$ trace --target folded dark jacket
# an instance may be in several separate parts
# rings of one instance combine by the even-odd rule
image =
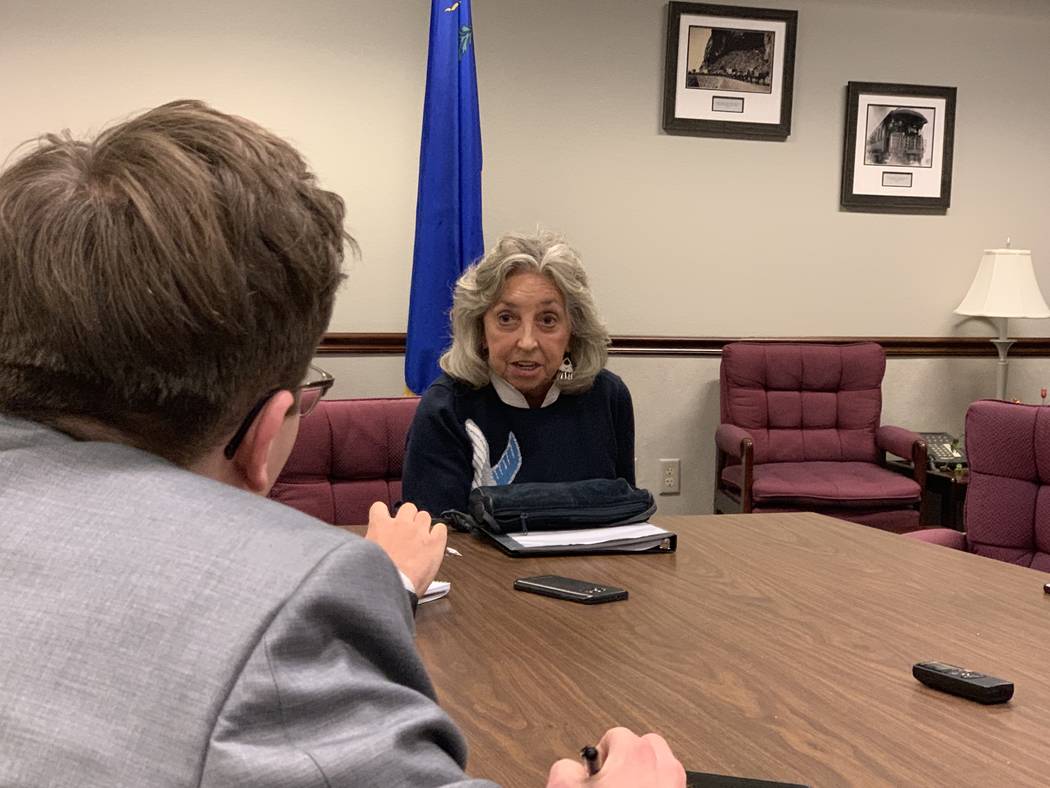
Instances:
[[[595,479],[572,482],[556,483],[525,483],[474,488],[469,495],[468,511],[450,519],[459,527],[478,528],[497,534],[538,530],[560,530],[631,524],[646,521],[657,509],[649,490],[635,488],[623,479]]]

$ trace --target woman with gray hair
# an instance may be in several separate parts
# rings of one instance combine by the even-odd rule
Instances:
[[[506,234],[484,258],[466,271],[456,284],[451,312],[453,345],[439,359],[443,373],[424,394],[409,433],[403,475],[403,499],[434,515],[465,508],[473,487],[528,482],[563,482],[604,478],[623,478],[634,486],[634,418],[630,392],[619,377],[605,369],[609,336],[596,311],[585,272],[576,252],[559,237],[547,233],[534,236]]]

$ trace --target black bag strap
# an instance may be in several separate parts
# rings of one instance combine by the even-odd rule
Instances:
[[[469,532],[475,529],[479,528],[479,526],[470,514],[461,511],[449,509],[443,512],[437,520],[445,523],[455,530],[461,532]]]

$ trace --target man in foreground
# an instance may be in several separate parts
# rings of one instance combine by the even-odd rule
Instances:
[[[107,131],[90,144],[50,135],[0,175],[0,659],[0,785],[97,786],[390,786],[483,785],[462,773],[466,755],[462,737],[439,707],[414,647],[410,594],[425,589],[440,564],[447,533],[407,505],[393,519],[382,505],[373,508],[367,539],[356,538],[264,498],[293,446],[299,421],[323,391],[307,368],[330,315],[346,241],[342,201],[319,187],[296,150],[259,127],[193,101],[170,103]],[[592,782],[602,785],[683,785],[681,768],[661,739],[615,729],[602,742],[607,765]],[[562,761],[552,769],[550,785],[582,785],[581,765]]]

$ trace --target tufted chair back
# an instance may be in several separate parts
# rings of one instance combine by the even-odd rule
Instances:
[[[991,400],[983,400],[972,403],[966,415],[966,447],[970,470],[965,509],[966,538],[970,552],[1050,572],[1050,408]]]
[[[885,370],[885,353],[877,343],[832,344],[743,342],[727,344],[723,350],[720,379],[721,422],[745,428],[754,439],[754,463],[822,461],[847,461],[876,462],[878,457],[875,435],[881,421],[881,385]]]
[[[368,508],[377,500],[391,505],[400,500],[402,467],[407,433],[419,401],[414,397],[334,400],[322,400],[308,417],[301,421],[299,433],[288,461],[269,496],[332,524],[363,524],[368,522]]]

